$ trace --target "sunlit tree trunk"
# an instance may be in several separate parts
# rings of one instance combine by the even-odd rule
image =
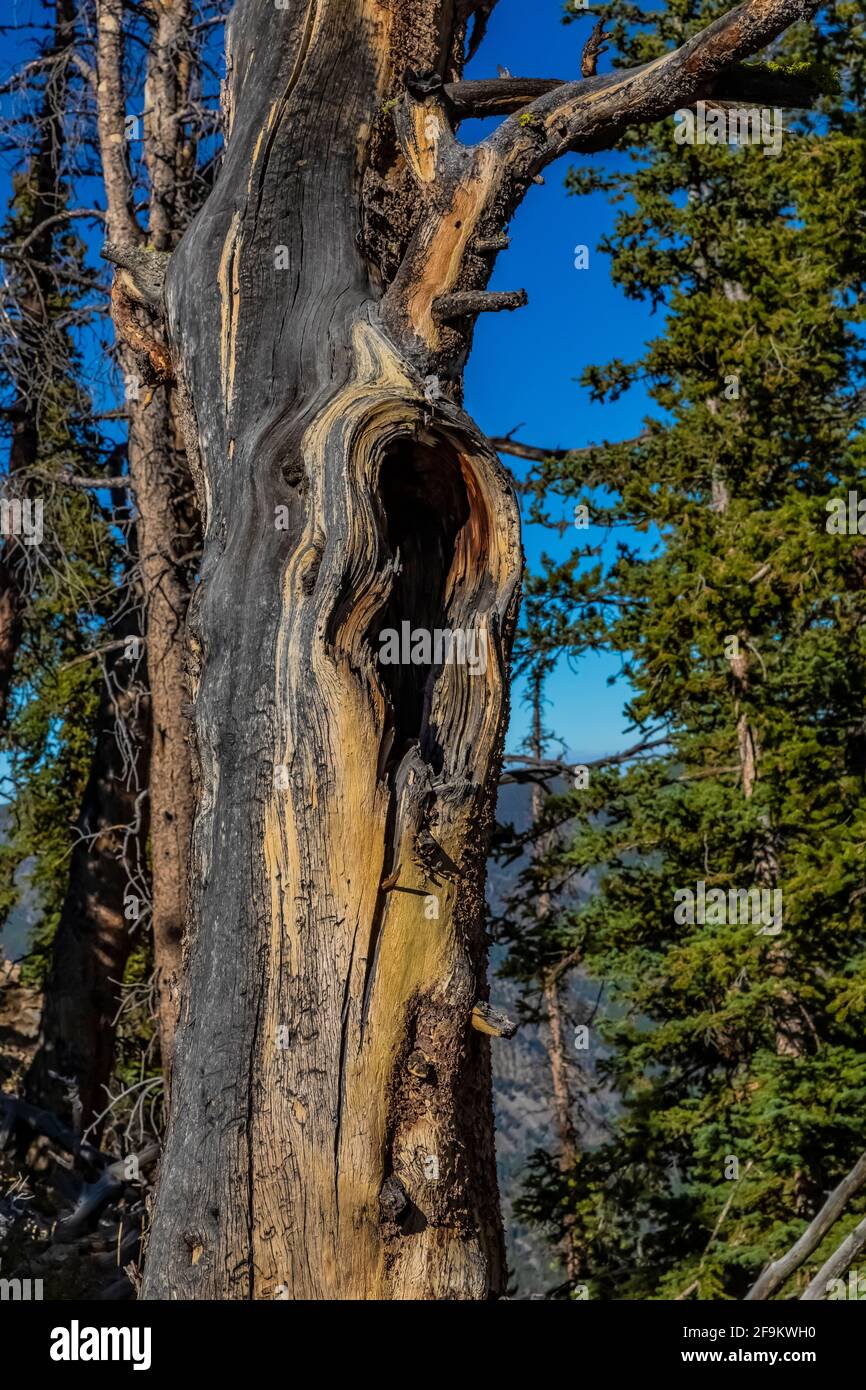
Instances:
[[[149,784],[151,834],[152,920],[157,992],[157,1017],[163,1066],[169,1074],[180,991],[182,937],[186,925],[189,857],[194,800],[186,713],[184,626],[190,593],[189,556],[198,546],[198,522],[184,497],[190,490],[172,382],[154,380],[144,344],[156,345],[160,326],[151,324],[149,302],[139,299],[122,271],[115,278],[112,301],[126,390],[129,471],[135,497],[152,727]],[[97,0],[97,126],[107,209],[107,242],[138,250],[146,244],[165,256],[175,245],[188,218],[190,150],[181,113],[188,100],[193,43],[190,0],[175,0],[158,8],[148,50],[143,137],[149,187],[147,232],[140,226],[133,204],[133,191],[127,159],[123,0]]]
[[[521,563],[516,502],[497,457],[461,408],[461,376],[478,312],[520,306],[523,292],[490,295],[484,290],[510,214],[543,166],[568,148],[608,145],[633,118],[662,115],[707,90],[728,65],[764,44],[800,8],[761,0],[667,58],[631,74],[563,84],[460,83],[467,6],[424,0],[404,4],[239,0],[229,28],[225,163],[207,204],[170,260],[166,285],[169,337],[185,403],[187,441],[205,522],[203,566],[190,617],[200,796],[193,846],[190,954],[176,1048],[171,1120],[147,1255],[145,1298],[480,1299],[501,1295],[505,1277],[494,1165],[488,1038],[472,1026],[473,1004],[485,995],[484,860],[506,719],[506,679]],[[383,664],[379,634],[404,625],[471,632],[485,663]],[[490,109],[519,113],[471,149],[454,139],[455,120]]]

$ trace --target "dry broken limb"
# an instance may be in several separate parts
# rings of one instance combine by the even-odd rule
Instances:
[[[866,1153],[863,1153],[852,1169],[833,1191],[803,1234],[785,1254],[767,1266],[746,1295],[746,1300],[756,1301],[770,1299],[819,1246],[828,1232],[842,1214],[850,1200],[866,1185]],[[808,1286],[817,1285],[819,1276]],[[838,1276],[829,1273],[827,1279]]]
[[[604,26],[606,21],[602,18],[596,24],[585,42],[581,58],[581,73],[584,78],[596,75],[598,59],[607,50],[606,37]]]
[[[830,1283],[843,1277],[862,1250],[866,1249],[866,1218],[865,1216],[840,1244],[823,1265],[801,1295],[801,1301],[816,1301],[825,1299]]]
[[[581,764],[523,754],[508,754],[503,761],[510,766],[500,777],[500,784],[530,782],[541,785],[557,778],[572,779],[577,765],[588,769],[612,766],[637,758],[643,753],[661,747],[667,746],[669,741],[665,738],[652,739],[646,738],[618,753],[606,755]]]
[[[138,1151],[107,1163],[95,1181],[83,1183],[73,1211],[58,1224],[54,1232],[54,1240],[63,1243],[73,1240],[86,1230],[107,1204],[121,1196],[130,1183],[137,1183],[142,1175],[152,1168],[156,1161],[159,1151],[156,1143],[150,1142]]]
[[[582,446],[577,448],[556,448],[546,449],[542,446],[538,446],[515,441],[511,434],[503,436],[491,436],[489,442],[498,453],[503,453],[530,461],[543,463],[549,460],[563,460],[595,455],[608,446],[607,444]],[[650,433],[646,431],[627,440],[617,442],[617,447],[626,448],[636,446],[646,441]]]
[[[291,1298],[484,1299],[503,1293],[505,1272],[494,1162],[488,1041],[470,1022],[487,989],[482,881],[507,714],[507,676],[521,567],[516,499],[494,451],[462,409],[462,374],[477,312],[506,306],[486,288],[510,216],[547,165],[565,151],[607,148],[628,127],[722,90],[726,73],[818,6],[798,0],[748,0],[682,47],[638,69],[562,84],[538,95],[475,147],[460,144],[454,130],[468,14],[483,7],[412,0],[388,12],[372,0],[354,6],[238,0],[228,27],[224,160],[207,203],[171,257],[166,278],[167,335],[186,408],[187,444],[206,525],[201,580],[190,607],[199,798],[193,849],[189,962],[175,1058],[172,1108],[142,1291],[147,1298]],[[407,620],[416,628],[483,629],[489,654],[484,672],[379,665],[376,634]],[[423,1078],[403,1064],[416,1051],[432,1063]],[[381,889],[399,867],[399,891]]]

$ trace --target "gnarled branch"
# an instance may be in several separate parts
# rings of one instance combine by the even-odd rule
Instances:
[[[679,47],[644,65],[567,84],[537,98],[518,118],[510,117],[487,140],[505,166],[508,210],[515,208],[532,178],[550,162],[568,151],[590,151],[611,145],[632,124],[658,120],[701,99],[724,97],[720,79],[798,20],[812,18],[819,7],[819,0],[746,0]]]
[[[433,302],[433,317],[442,323],[468,316],[474,316],[482,312],[496,312],[524,307],[529,302],[525,289],[515,291],[471,291],[457,292],[439,297]]]
[[[476,243],[500,234],[530,186],[548,164],[566,152],[610,148],[630,126],[661,119],[700,100],[723,100],[725,75],[736,69],[732,91],[741,92],[747,82],[761,80],[750,73],[744,78],[741,65],[796,20],[814,16],[820,0],[747,0],[680,46],[641,66],[559,85],[543,79],[546,90],[504,120],[499,128],[477,146],[443,143],[442,113],[447,102],[453,114],[488,114],[530,94],[526,83],[509,77],[479,90],[478,84],[441,84],[437,76],[409,74],[410,86],[397,122],[406,158],[426,190],[425,204],[402,261],[382,301],[384,323],[423,377],[431,373],[445,374],[471,332],[471,323],[454,326],[454,315],[441,313],[444,299],[485,290],[492,264],[475,250]],[[430,124],[432,157],[417,136],[418,121],[429,103],[436,125]]]

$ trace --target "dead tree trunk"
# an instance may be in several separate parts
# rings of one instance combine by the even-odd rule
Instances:
[[[127,391],[129,469],[135,491],[152,726],[149,790],[151,813],[152,915],[161,1057],[168,1078],[178,1006],[182,938],[186,920],[189,855],[194,799],[186,713],[184,627],[190,589],[190,552],[197,548],[198,524],[183,496],[191,487],[183,455],[174,393],[160,369],[159,324],[149,323],[156,290],[139,294],[123,269],[116,275],[112,303]],[[149,46],[144,139],[149,181],[149,232],[143,232],[132,209],[132,191],[124,138],[126,106],[123,73],[123,0],[97,0],[97,120],[107,207],[106,228],[109,241],[137,252],[148,242],[164,259],[180,236],[186,213],[187,189],[182,177],[189,159],[181,115],[189,95],[191,17],[189,0],[161,6]]]
[[[521,569],[517,508],[503,468],[460,405],[462,371],[478,311],[519,305],[521,294],[487,296],[485,288],[507,219],[541,168],[566,149],[605,147],[633,120],[660,117],[712,90],[718,77],[804,11],[801,4],[752,0],[675,53],[637,70],[515,95],[500,109],[520,111],[477,147],[459,145],[453,129],[467,8],[438,0],[409,0],[395,11],[374,0],[345,4],[238,0],[229,29],[225,161],[211,197],[169,262],[166,297],[171,342],[186,401],[188,446],[205,519],[204,561],[190,616],[201,789],[194,839],[189,964],[176,1050],[172,1113],[148,1252],[146,1298],[475,1299],[498,1296],[505,1282],[494,1164],[487,1039],[471,1028],[472,1004],[486,993],[482,894],[485,852],[506,719],[506,673]],[[381,662],[381,633],[468,631],[485,661]]]

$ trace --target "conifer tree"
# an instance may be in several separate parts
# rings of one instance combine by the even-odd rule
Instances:
[[[593,978],[609,982],[595,1040],[604,1083],[619,1092],[621,1110],[609,1142],[579,1156],[566,1174],[550,1156],[538,1155],[523,1210],[561,1234],[576,1227],[592,1297],[742,1297],[761,1267],[787,1248],[863,1149],[866,1061],[861,1019],[866,997],[863,848],[866,819],[864,700],[864,546],[861,531],[837,533],[831,501],[856,492],[863,468],[863,219],[866,178],[862,119],[853,113],[862,91],[863,6],[840,4],[778,57],[794,77],[807,70],[830,90],[832,68],[844,87],[786,130],[778,157],[758,145],[679,144],[671,120],[627,141],[632,165],[622,176],[578,170],[569,179],[576,194],[604,185],[621,207],[607,249],[622,290],[665,310],[664,326],[637,362],[616,361],[588,370],[583,381],[596,399],[612,401],[643,380],[655,407],[640,440],[546,461],[535,473],[538,498],[582,501],[611,537],[595,570],[554,563],[531,586],[526,620],[547,652],[603,649],[619,654],[630,691],[627,712],[645,749],[629,763],[595,770],[588,785],[548,809],[575,826],[549,873],[598,865],[601,885],[587,905],[551,916],[557,944],[578,950]],[[720,7],[678,0],[634,29],[634,7],[615,5],[613,32],[626,62],[647,60],[710,18]],[[795,1294],[861,1213],[861,1198],[792,1280],[784,1295]],[[731,892],[754,889],[782,895],[780,919],[748,917]],[[717,895],[689,915],[686,891]]]

